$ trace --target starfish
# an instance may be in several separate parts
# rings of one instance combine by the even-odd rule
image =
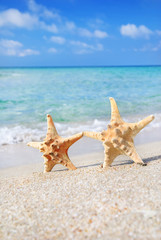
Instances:
[[[43,142],[29,142],[27,145],[40,150],[40,152],[43,152],[44,164],[44,172],[50,172],[55,165],[57,164],[61,164],[71,170],[75,170],[76,168],[73,164],[69,158],[68,154],[68,150],[71,145],[80,139],[83,135],[83,133],[79,133],[72,136],[71,137],[63,138],[60,136],[58,134],[51,116],[48,113],[47,118],[47,122],[48,128],[46,137]]]
[[[112,98],[108,98],[110,99],[111,107],[111,119],[110,123],[107,127],[107,130],[103,130],[102,132],[84,132],[83,135],[89,137],[96,139],[103,142],[105,156],[103,166],[103,168],[108,168],[112,163],[117,156],[122,155],[126,155],[130,157],[135,163],[140,164],[144,166],[146,165],[142,160],[136,151],[134,144],[134,137],[148,124],[154,119],[154,118],[153,114],[144,119],[136,123],[127,123],[123,121],[121,117],[116,103],[114,99]]]

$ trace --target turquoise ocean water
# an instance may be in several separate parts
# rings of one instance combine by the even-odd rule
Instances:
[[[122,116],[126,121],[136,121],[151,114],[155,114],[155,120],[150,124],[148,129],[155,130],[161,126],[161,66],[148,66],[144,67],[96,67],[42,68],[0,68],[0,145],[31,141],[32,140],[38,140],[46,134],[46,114],[51,114],[58,130],[61,135],[66,136],[84,130],[94,130],[98,131],[105,129],[110,117],[110,108],[109,97],[114,97],[118,104],[119,109]]]

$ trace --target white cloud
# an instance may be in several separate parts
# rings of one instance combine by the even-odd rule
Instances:
[[[65,23],[66,29],[70,31],[75,29],[76,27],[75,23],[70,21],[68,21]]]
[[[29,55],[38,55],[39,53],[40,52],[35,50],[29,49],[23,49],[23,44],[17,41],[5,39],[1,39],[0,42],[0,54],[10,56],[14,56],[23,57]]]
[[[40,22],[40,24],[41,28],[45,30],[53,33],[57,33],[58,31],[57,26],[55,24],[47,25],[46,23],[42,22]]]
[[[101,19],[97,18],[95,19],[91,19],[88,21],[88,25],[92,28],[94,29],[99,28],[106,25],[106,23]]]
[[[37,3],[33,0],[28,0],[28,8],[29,8],[28,12],[22,12],[17,9],[9,9],[0,12],[0,27],[3,30],[13,29],[13,27],[17,28],[32,29],[37,29],[37,30],[41,29],[52,33],[56,33],[60,32],[67,31],[71,33],[79,34],[81,36],[93,38],[97,38],[102,39],[107,37],[109,35],[104,31],[102,31],[96,28],[96,30],[95,31],[91,31],[85,28],[81,28],[77,27],[73,21],[69,21],[65,18],[59,15],[56,10],[53,10],[49,9],[43,5]],[[56,37],[52,39],[52,41],[59,44],[64,44],[65,40],[64,38],[60,37]],[[98,23],[101,20],[97,20]]]
[[[152,51],[157,51],[161,49],[161,40],[156,46],[152,48]]]
[[[156,32],[160,37],[161,35],[161,30],[156,30]]]
[[[5,48],[18,48],[23,46],[22,43],[18,42],[19,41],[9,40],[1,39],[0,41],[0,45]]]
[[[28,13],[21,13],[19,10],[15,9],[8,9],[8,10],[0,12],[0,27],[9,26],[13,26],[21,28],[26,28],[31,29],[34,25],[38,24],[38,18],[35,16],[33,16]]]
[[[53,42],[59,44],[64,44],[66,40],[65,39],[65,38],[58,36],[53,36],[49,39]]]
[[[152,33],[152,31],[145,26],[143,25],[138,26],[138,27],[134,24],[129,24],[125,25],[122,25],[120,29],[121,34],[125,36],[127,36],[133,38],[143,37],[144,38],[149,38],[149,37]]]
[[[108,37],[108,34],[106,32],[98,30],[95,30],[94,32],[94,36],[98,38],[104,38]]]
[[[138,48],[134,48],[134,51],[137,52],[145,52],[149,50],[149,46],[143,46],[145,47]]]
[[[73,45],[86,48],[90,48],[93,46],[86,43],[79,41],[70,41],[70,44]]]
[[[59,20],[61,19],[60,15],[55,11],[54,10],[52,11],[47,8],[44,6],[40,4],[38,4],[33,0],[29,0],[28,3],[29,10],[40,15],[41,17],[48,18],[53,18]]]
[[[78,31],[81,36],[90,37],[94,36],[93,35],[89,30],[83,28],[79,28]]]
[[[1,39],[0,42],[0,53],[2,53],[4,55],[12,56],[16,56],[19,49],[23,46],[20,42],[16,41],[10,40]]]
[[[39,51],[34,50],[30,49],[23,49],[25,50],[21,50],[18,55],[18,56],[22,57],[30,55],[39,55],[40,54]]]
[[[28,6],[31,11],[35,12],[39,12],[41,9],[41,5],[37,4],[34,0],[28,0]]]
[[[47,50],[49,51],[47,52],[52,53],[57,53],[57,49],[53,48],[51,48]]]
[[[93,53],[95,51],[102,51],[104,49],[102,44],[91,45],[84,42],[78,41],[70,41],[70,44],[77,47],[75,51],[73,52],[77,54],[82,54]]]
[[[159,41],[159,43],[155,45],[150,44],[146,44],[146,45],[140,48],[134,48],[134,51],[137,52],[142,52],[151,51],[155,52],[160,50],[161,48],[161,41]]]
[[[108,37],[108,34],[105,32],[100,30],[96,30],[93,32],[92,32],[87,29],[83,28],[79,28],[78,31],[81,36],[90,37],[100,38],[104,38]]]
[[[45,30],[53,33],[57,33],[58,31],[57,27],[54,23],[49,25],[44,22],[39,20],[38,16],[34,15],[32,15],[29,13],[21,13],[19,10],[15,9],[8,9],[8,10],[1,12],[0,13],[0,27],[15,27],[22,28],[33,29],[35,26]]]

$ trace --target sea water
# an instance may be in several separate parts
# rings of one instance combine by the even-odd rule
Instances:
[[[57,129],[61,136],[67,136],[85,130],[101,131],[106,128],[110,118],[110,106],[109,97],[115,98],[119,108],[122,117],[125,121],[134,122],[139,120],[151,114],[155,114],[155,119],[145,130],[154,132],[161,128],[161,66],[142,66],[137,67],[87,67],[31,68],[0,68],[0,145],[32,141],[43,139],[46,133],[46,115],[51,113]]]

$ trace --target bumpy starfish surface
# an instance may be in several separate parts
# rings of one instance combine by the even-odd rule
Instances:
[[[67,138],[63,138],[59,136],[56,129],[51,116],[47,114],[47,120],[48,128],[46,137],[43,142],[30,142],[26,145],[36,148],[40,150],[40,152],[43,152],[44,162],[44,172],[48,172],[51,171],[53,167],[57,164],[61,164],[71,170],[75,170],[76,168],[71,161],[68,156],[68,150],[71,145],[80,139],[83,135],[82,133],[79,133]]]
[[[136,123],[127,123],[123,121],[121,117],[116,103],[114,99],[110,97],[111,107],[111,121],[109,125],[107,126],[107,130],[105,130],[101,132],[83,132],[84,136],[90,137],[99,140],[103,142],[104,147],[105,151],[104,150],[105,156],[103,166],[103,168],[108,168],[117,156],[122,155],[126,155],[130,157],[135,163],[143,165],[146,165],[142,160],[136,151],[134,144],[133,138],[148,124],[154,119],[154,116],[152,115]]]

